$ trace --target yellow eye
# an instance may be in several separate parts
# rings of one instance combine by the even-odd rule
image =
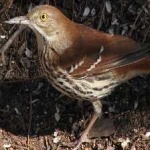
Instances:
[[[40,15],[41,22],[42,21],[46,21],[48,16],[46,15],[48,14],[44,13]]]

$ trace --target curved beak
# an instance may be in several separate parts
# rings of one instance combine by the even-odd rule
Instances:
[[[18,16],[20,17],[16,17],[4,22],[5,23],[11,24],[15,24],[28,25],[30,24],[30,22],[27,18],[26,16]]]

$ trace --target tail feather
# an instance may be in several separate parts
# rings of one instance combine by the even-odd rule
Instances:
[[[146,44],[148,45],[144,45],[142,46],[135,52],[122,56],[119,57],[113,61],[112,59],[111,64],[109,64],[103,65],[101,69],[102,69],[102,73],[109,71],[113,69],[114,69],[126,66],[140,61],[149,57],[150,57],[150,44]]]

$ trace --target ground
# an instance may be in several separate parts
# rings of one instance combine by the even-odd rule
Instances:
[[[16,16],[25,15],[30,7],[34,7],[36,5],[48,3],[55,6],[71,19],[76,22],[84,24],[96,29],[113,34],[119,34],[131,37],[132,38],[141,43],[150,43],[150,2],[145,0],[118,0],[114,1],[88,0],[76,0],[72,1],[68,0],[37,0],[33,1],[29,0],[24,1],[14,0],[0,0],[0,45],[1,49],[0,64],[0,144],[0,150],[55,150],[70,149],[68,143],[75,141],[86,126],[89,120],[93,110],[90,104],[86,102],[83,104],[83,108],[79,107],[77,101],[69,98],[56,91],[47,81],[41,73],[42,72],[38,61],[37,51],[35,38],[30,29],[26,29],[16,37],[10,45],[8,41],[18,30],[18,26],[5,24],[2,22]],[[110,104],[103,106],[104,119],[113,119],[115,126],[115,131],[112,135],[107,137],[105,136],[98,139],[94,139],[89,143],[84,143],[81,148],[83,150],[120,150],[124,149],[133,150],[149,150],[150,148],[150,91],[150,76],[140,76],[118,87],[104,100]]]

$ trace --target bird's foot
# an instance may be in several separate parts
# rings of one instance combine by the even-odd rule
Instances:
[[[88,137],[87,133],[83,133],[80,138],[80,139],[76,141],[75,145],[76,145],[74,149],[72,150],[78,150],[80,147],[82,143],[86,142],[90,142],[91,141]]]

